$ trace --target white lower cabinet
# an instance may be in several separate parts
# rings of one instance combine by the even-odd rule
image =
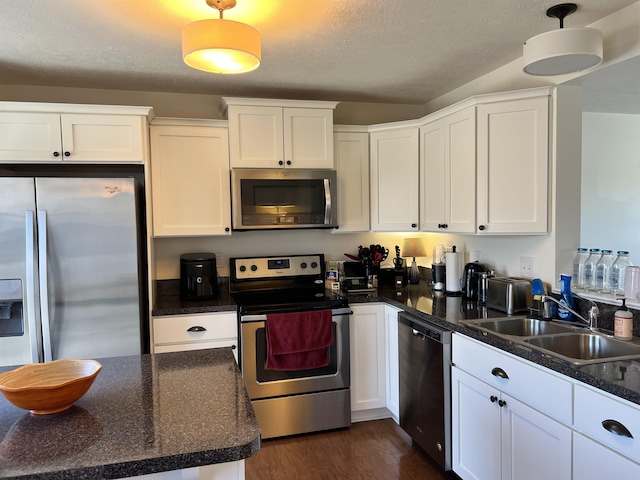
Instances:
[[[573,436],[573,478],[574,480],[633,479],[640,479],[640,465],[596,442],[574,431]]]
[[[636,405],[583,385],[576,385],[574,399],[574,429],[578,432],[574,436],[574,479],[597,478],[594,472],[607,471],[606,478],[640,478],[640,465],[634,462],[640,462],[640,408]],[[579,464],[583,462],[594,466],[590,469]],[[577,472],[588,472],[587,476],[578,476]],[[635,476],[628,476],[623,472],[635,472]],[[617,476],[612,472],[622,472]]]
[[[399,414],[400,410],[399,401],[399,356],[398,333],[398,315],[399,309],[385,304],[384,309],[387,344],[386,357],[386,406],[395,422],[399,424]]]
[[[351,305],[353,313],[350,319],[350,350],[351,384],[351,412],[372,411],[367,415],[352,415],[352,421],[368,420],[389,415],[386,409],[386,370],[385,366],[386,356],[386,334],[384,306],[382,303]]]
[[[237,362],[238,349],[237,316],[235,312],[216,312],[211,313],[184,315],[173,315],[153,317],[152,321],[153,343],[153,353],[161,353],[211,348],[232,347]]]
[[[452,409],[453,471],[463,479],[515,479],[571,479],[571,420],[572,384],[550,372],[525,363],[507,354],[463,336],[453,334]],[[544,397],[551,397],[553,402],[547,402]]]

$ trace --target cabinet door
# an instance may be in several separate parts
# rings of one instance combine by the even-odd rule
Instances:
[[[445,207],[447,215],[447,233],[475,233],[476,223],[476,113],[475,107],[471,107],[446,117],[445,122],[445,150],[447,162],[447,171],[448,177],[445,184],[448,190]]]
[[[369,231],[370,227],[369,184],[369,135],[365,132],[358,133],[354,132],[334,132],[334,152],[338,181],[338,216],[339,228],[332,231],[336,233],[363,232]]]
[[[127,115],[61,114],[63,156],[65,161],[110,163],[114,162],[135,163],[143,163],[145,158],[145,152],[143,148],[143,138],[146,127],[146,119],[139,116]]]
[[[385,363],[386,357],[385,353],[386,347],[384,310],[382,303],[372,305],[352,305],[353,314],[350,319],[350,352],[351,374],[351,410],[355,411],[386,407],[386,378]]]
[[[615,452],[580,434],[573,432],[573,480],[636,479],[640,478],[640,466]]]
[[[421,214],[420,229],[424,231],[446,231],[447,220],[446,207],[448,200],[448,190],[447,185],[448,177],[446,173],[445,144],[445,122],[443,118],[420,127],[420,199]]]
[[[282,168],[284,164],[283,135],[283,111],[282,107],[258,106],[249,106],[235,105],[229,107],[228,113],[229,127],[229,138],[230,164],[232,168]]]
[[[452,371],[452,415],[453,471],[463,479],[501,479],[501,408],[498,403],[499,391],[454,367]]]
[[[418,206],[419,200],[419,184],[418,173],[419,155],[418,127],[408,127],[385,131],[375,131],[370,134],[371,148],[371,229],[375,231],[387,231],[402,232],[418,230],[419,214]]]
[[[502,395],[501,417],[502,439],[502,480],[528,480],[551,479],[564,480],[569,479],[571,475],[571,429],[557,422],[509,396]]]
[[[63,158],[62,153],[60,115],[51,113],[36,113],[0,112],[0,161],[7,162],[60,162]]]
[[[333,110],[306,108],[284,108],[283,116],[284,126],[284,160],[286,168],[321,168],[334,169],[333,144]]]
[[[397,317],[400,310],[385,304],[384,308],[385,314],[385,322],[387,342],[386,359],[386,386],[387,390],[386,399],[386,405],[396,423],[399,423],[400,402],[399,401],[399,354],[398,331],[398,322]]]
[[[478,171],[477,196],[478,234],[527,233],[547,233],[548,211],[549,107],[549,97],[534,98],[478,105]]]
[[[471,233],[475,232],[476,192],[476,130],[475,107],[471,107],[442,118],[420,128],[421,169],[421,230],[439,232],[445,231],[449,233]]]
[[[230,234],[230,182],[227,129],[218,127],[198,126],[162,126],[151,126],[151,176],[153,207],[153,228],[154,236],[179,236],[224,235]]]

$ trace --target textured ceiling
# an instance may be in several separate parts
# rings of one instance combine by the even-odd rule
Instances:
[[[183,63],[181,56],[181,29],[190,22],[206,18],[217,18],[217,12],[206,5],[204,0],[0,0],[0,83],[214,94],[219,95],[422,104],[520,57],[523,42],[536,34],[558,28],[558,20],[547,17],[544,11],[556,2],[544,0],[342,0],[237,0],[237,6],[225,13],[225,18],[249,23],[260,31],[262,36],[262,65],[254,72],[234,76],[216,75],[192,70]],[[582,0],[576,13],[564,20],[567,27],[588,25],[637,0]]]

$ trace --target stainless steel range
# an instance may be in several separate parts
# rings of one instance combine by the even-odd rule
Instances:
[[[263,439],[345,427],[351,425],[350,404],[349,317],[351,313],[347,300],[338,294],[326,291],[324,258],[322,254],[272,257],[230,258],[230,291],[238,306],[240,353],[240,364],[244,380],[262,431]]]

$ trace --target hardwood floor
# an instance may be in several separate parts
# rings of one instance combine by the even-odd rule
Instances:
[[[356,423],[347,429],[276,439],[264,440],[259,452],[245,461],[246,480],[326,480],[345,479],[416,480],[450,480],[458,477],[453,474],[447,474],[425,454],[416,447],[412,447],[408,435],[390,419]]]

